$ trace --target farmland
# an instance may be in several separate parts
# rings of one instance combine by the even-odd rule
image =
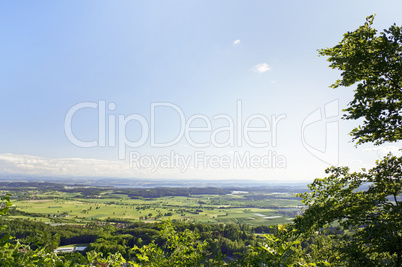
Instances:
[[[11,193],[14,197],[13,202],[14,208],[10,213],[10,217],[17,218],[29,218],[33,220],[56,224],[78,224],[112,222],[157,222],[169,218],[173,221],[204,223],[223,223],[248,224],[252,226],[286,223],[299,213],[302,205],[299,199],[294,196],[294,190],[282,189],[276,193],[274,189],[248,189],[244,191],[225,189],[200,190],[203,194],[182,193],[183,189],[168,188],[170,189],[159,188],[159,191],[154,189],[144,189],[138,190],[109,188],[57,186],[55,188],[43,186],[26,186],[22,183],[17,190],[8,190],[3,186],[2,193]],[[163,196],[149,197],[143,197],[155,193]],[[203,191],[210,191],[215,193],[207,194]],[[196,189],[190,192],[196,192],[200,191]]]

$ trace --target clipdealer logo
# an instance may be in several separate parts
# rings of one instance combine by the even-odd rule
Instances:
[[[334,165],[335,166],[339,164],[339,101],[340,100],[336,99],[324,105],[324,108],[318,108],[309,114],[303,121],[301,127],[301,140],[303,145],[308,152],[315,157],[320,160],[330,165]],[[321,147],[309,143],[307,140],[305,131],[311,126],[315,124],[324,122],[325,132],[325,136],[324,143]]]
[[[96,102],[81,102],[71,107],[65,116],[64,127],[67,139],[73,144],[81,148],[104,147],[117,147],[119,160],[125,160],[129,155],[129,163],[132,168],[143,168],[155,171],[161,168],[177,168],[183,173],[191,166],[195,168],[286,168],[286,158],[273,150],[277,145],[279,123],[288,117],[284,114],[267,116],[260,113],[252,114],[246,117],[243,113],[242,101],[238,100],[236,104],[236,112],[234,116],[224,113],[217,114],[211,117],[201,114],[194,114],[188,117],[179,106],[168,102],[156,102],[150,104],[149,119],[141,114],[135,113],[127,115],[121,114],[115,114],[116,104],[112,102],[108,103],[103,99]],[[97,138],[90,141],[83,140],[73,132],[73,121],[88,109],[97,110],[98,130]],[[157,141],[157,136],[163,135],[163,131],[157,132],[158,117],[157,112],[170,112],[179,123],[175,130],[178,134],[170,139],[163,142]],[[180,154],[173,150],[164,155],[142,155],[137,150],[144,145],[153,148],[166,148],[173,147],[183,141],[194,150],[192,154]],[[231,148],[232,152],[228,155],[215,155],[207,154],[205,150],[212,148]],[[139,137],[135,140],[129,138],[130,134],[128,130],[130,124],[138,126]],[[263,153],[253,154],[249,151],[239,150],[244,146],[261,151]],[[193,136],[197,134],[208,135],[207,140],[201,141]],[[198,126],[201,122],[203,127]]]
[[[117,148],[117,156],[119,160],[128,160],[131,168],[155,171],[166,168],[173,168],[185,172],[191,167],[198,169],[205,168],[287,168],[287,158],[275,151],[278,143],[278,129],[281,122],[287,118],[286,114],[268,116],[261,113],[257,113],[246,116],[243,112],[243,104],[241,100],[237,100],[235,115],[220,113],[213,116],[208,116],[204,114],[194,114],[187,116],[179,106],[169,102],[157,102],[151,103],[148,115],[133,113],[128,115],[116,113],[117,107],[116,103],[100,100],[96,102],[81,102],[71,107],[66,114],[64,124],[65,135],[70,142],[80,148],[107,147]],[[335,100],[325,104],[324,109],[318,108],[308,115],[301,123],[301,142],[305,149],[316,158],[330,165],[337,165],[339,161],[339,101]],[[91,119],[97,121],[98,131],[96,138],[89,141],[75,134],[72,126],[74,120],[83,118],[88,109],[94,110],[98,114]],[[325,136],[325,145],[320,147],[308,141],[306,130],[312,125],[325,122],[323,132]],[[165,154],[158,153],[150,154],[140,153],[142,146],[153,149],[165,149]],[[167,128],[157,127],[161,121],[170,119],[179,121],[178,125],[172,125]],[[158,140],[157,136],[164,136],[164,131],[173,129],[176,135],[165,141]],[[183,144],[183,140],[190,149],[190,153],[180,153],[172,149]],[[207,153],[213,149],[229,148],[231,153],[222,155]],[[201,140],[195,136],[200,134],[208,137]],[[169,114],[175,118],[161,117],[161,114]],[[132,129],[135,124],[135,135]],[[166,148],[173,148],[167,152],[166,152]]]

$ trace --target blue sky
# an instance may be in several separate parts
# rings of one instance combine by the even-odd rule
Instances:
[[[0,28],[2,39],[0,46],[0,91],[3,102],[0,108],[0,174],[31,174],[47,176],[95,176],[157,178],[216,179],[243,179],[308,181],[321,176],[330,164],[351,166],[353,170],[370,166],[387,151],[396,149],[399,144],[389,144],[380,148],[367,145],[355,147],[347,133],[358,123],[340,120],[341,114],[327,119],[322,112],[322,119],[303,127],[303,122],[318,109],[323,111],[327,103],[335,103],[339,112],[353,97],[353,88],[328,89],[340,73],[329,68],[325,58],[317,57],[317,49],[333,46],[341,40],[343,33],[353,30],[364,23],[366,16],[376,13],[375,28],[382,30],[394,23],[402,25],[402,3],[398,1],[279,1],[97,1],[9,1],[0,3]],[[110,138],[111,118],[117,122],[113,140],[117,144],[123,141],[118,122],[131,116],[142,118],[151,126],[151,103],[170,103],[175,109],[160,105],[155,111],[155,138],[157,142],[167,142],[175,139],[191,117],[197,115],[188,127],[207,127],[207,120],[211,122],[211,128],[190,133],[190,142],[184,134],[177,143],[162,148],[154,147],[139,121],[133,120],[125,124],[124,139],[135,141],[144,136],[147,142],[137,147],[124,146],[125,159],[119,159],[119,147],[106,142],[104,147],[99,144],[100,121],[97,117],[102,103],[115,105],[114,110],[106,109],[106,140]],[[95,104],[97,108],[79,109],[72,118],[71,129],[76,138],[84,142],[99,141],[97,146],[84,148],[74,145],[66,134],[65,118],[71,108],[82,102]],[[242,117],[240,125],[233,125],[234,140],[240,136],[242,144],[232,142],[222,148],[212,144],[211,139],[216,138],[221,144],[230,139],[230,130],[213,136],[213,131],[231,123],[226,119],[212,119],[221,113],[237,122],[240,102]],[[270,131],[251,133],[250,137],[254,143],[270,142],[264,147],[249,146],[237,129],[254,116],[249,127],[264,127],[264,117],[271,125]],[[247,154],[257,160],[257,165],[236,167],[236,160],[247,158]],[[186,170],[172,158],[172,154],[191,160]],[[143,158],[130,165],[130,151]],[[145,165],[152,159],[164,161],[164,166]],[[202,156],[204,167],[195,164],[195,153]],[[270,166],[258,167],[258,159],[270,161]],[[282,117],[273,133],[273,116]],[[208,162],[208,159],[229,161],[229,166],[224,163]],[[192,143],[206,143],[205,147],[195,147]],[[178,110],[185,116],[182,122]]]

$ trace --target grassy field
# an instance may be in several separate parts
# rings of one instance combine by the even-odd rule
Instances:
[[[35,199],[19,200],[12,200],[17,211],[23,212],[12,216],[18,218],[30,218],[34,220],[52,223],[60,223],[79,224],[91,222],[101,222],[107,220],[120,219],[132,221],[143,221],[148,222],[161,221],[168,218],[179,221],[221,223],[246,223],[253,226],[260,225],[270,225],[287,222],[300,211],[301,202],[291,194],[285,193],[275,193],[259,194],[257,201],[252,193],[221,195],[196,195],[187,197],[181,196],[168,196],[156,198],[143,198],[133,199],[123,194],[115,194],[112,190],[90,198],[82,196],[78,193],[71,193],[52,191],[47,193],[34,192]]]

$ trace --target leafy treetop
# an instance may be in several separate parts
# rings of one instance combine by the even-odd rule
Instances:
[[[375,16],[368,16],[365,24],[354,31],[345,33],[342,41],[332,48],[326,48],[318,51],[321,56],[329,56],[330,67],[341,70],[341,78],[331,85],[332,89],[342,86],[348,87],[357,83],[354,98],[348,105],[344,118],[354,120],[364,118],[363,125],[353,129],[350,133],[354,141],[357,140],[357,144],[372,142],[377,145],[387,142],[394,142],[402,139],[402,28],[395,25],[377,35],[377,30],[371,27]]]

